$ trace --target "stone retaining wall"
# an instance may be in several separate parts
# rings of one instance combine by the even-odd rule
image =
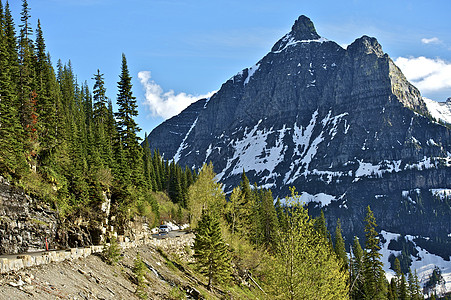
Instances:
[[[18,271],[24,268],[48,264],[55,262],[60,262],[66,260],[73,260],[86,257],[95,253],[101,253],[103,250],[103,246],[92,246],[84,248],[73,248],[66,250],[61,250],[45,252],[38,254],[20,254],[15,257],[0,258],[0,274]],[[132,248],[144,245],[152,245],[156,247],[166,248],[171,247],[183,248],[186,244],[192,244],[194,238],[194,234],[184,234],[178,237],[162,239],[149,238],[135,241],[124,241],[119,243],[122,249]]]

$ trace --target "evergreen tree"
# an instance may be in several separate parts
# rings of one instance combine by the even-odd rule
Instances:
[[[233,235],[237,233],[241,232],[242,226],[241,221],[240,223],[241,217],[240,206],[243,200],[243,196],[239,187],[235,187],[233,190],[227,203],[227,218],[231,233]]]
[[[1,5],[0,14],[0,145],[0,174],[7,176],[12,176],[18,178],[26,172],[28,168],[24,155],[23,138],[24,134],[20,119],[19,110],[20,108],[17,93],[18,61],[14,24],[8,4],[6,2],[5,13]]]
[[[389,285],[387,298],[390,300],[398,300],[398,290],[396,280],[395,278],[392,278]]]
[[[23,0],[22,7],[19,41],[19,79],[18,92],[19,100],[21,104],[20,111],[22,125],[24,129],[24,133],[23,140],[28,162],[33,166],[37,163],[35,161],[36,155],[37,139],[38,135],[37,128],[38,117],[36,105],[37,101],[37,95],[35,90],[34,73],[34,68],[33,64],[34,60],[34,47],[30,37],[32,33],[29,20],[31,16],[28,6],[27,0]]]
[[[137,135],[140,129],[134,119],[138,115],[136,99],[132,93],[131,77],[128,69],[126,57],[122,53],[122,60],[121,73],[119,77],[117,101],[118,111],[115,115],[117,119],[117,128],[122,145],[126,165],[128,169],[126,173],[126,179],[130,178],[132,183],[136,185],[141,185],[143,173],[141,160],[142,154],[142,150],[139,143],[140,139]]]
[[[146,133],[145,135],[143,151],[144,177],[146,188],[149,190],[154,190],[155,180],[155,175],[153,170],[152,157],[150,149],[148,145],[148,137]]]
[[[96,148],[98,149],[101,159],[102,164],[106,167],[111,167],[112,165],[113,149],[111,140],[111,136],[108,131],[109,114],[108,107],[108,100],[106,96],[106,90],[104,84],[103,73],[102,75],[98,69],[96,74],[94,74],[94,78],[95,82],[93,90],[93,101],[92,118],[95,126],[94,135],[96,143]]]
[[[411,300],[415,300],[424,299],[419,281],[416,270],[415,271],[413,275],[411,271],[409,268],[408,278],[408,282],[410,298]]]
[[[245,173],[244,168],[243,171],[241,178],[240,186],[243,194],[244,194],[245,202],[249,203],[252,202],[252,193],[250,183]]]
[[[399,299],[402,300],[409,300],[410,298],[408,290],[408,288],[405,275],[403,274],[401,274],[401,279],[399,285]]]
[[[385,299],[386,295],[385,276],[383,269],[383,265],[380,259],[382,255],[379,251],[380,250],[378,234],[375,229],[377,225],[374,215],[369,206],[368,205],[365,220],[366,223],[365,228],[365,233],[366,239],[365,243],[364,262],[364,289],[365,299]]]
[[[345,246],[344,240],[342,236],[341,224],[340,219],[337,219],[337,223],[335,233],[335,245],[334,249],[337,256],[341,261],[342,263],[343,268],[345,271],[348,267],[348,259],[346,251]]]
[[[108,109],[107,107],[108,103],[108,99],[106,96],[106,90],[103,76],[105,75],[100,73],[100,70],[97,70],[97,72],[92,79],[96,80],[95,81],[93,91],[93,118],[97,120],[98,123],[105,124],[107,123],[108,115]]]
[[[330,233],[327,228],[327,226],[324,213],[322,209],[319,217],[315,219],[314,225],[315,229],[321,237],[322,236],[332,247],[332,241]]]
[[[277,198],[275,205],[276,214],[278,219],[278,223],[281,230],[285,230],[287,227],[287,221],[285,218],[284,208],[282,206],[279,198]]]
[[[207,276],[208,280],[207,288],[211,291],[212,283],[220,283],[228,280],[231,274],[230,258],[228,252],[227,247],[223,240],[221,233],[220,223],[215,215],[203,210],[201,217],[196,230],[196,234],[194,242],[194,257],[196,260],[196,265],[199,272]]]
[[[57,109],[60,105],[59,102],[59,90],[54,71],[50,61],[50,57],[46,53],[46,48],[40,21],[39,19],[36,31],[36,41],[35,45],[36,57],[35,66],[37,99],[36,108],[39,113],[39,121],[37,129],[39,133],[39,154],[38,156],[40,165],[44,168],[53,168],[55,148],[57,145]]]
[[[242,194],[243,198],[240,207],[241,222],[242,232],[246,234],[248,239],[254,244],[259,244],[259,239],[260,233],[258,229],[259,225],[260,214],[259,207],[260,204],[258,200],[257,202],[258,192],[257,188],[253,193],[249,181],[243,168],[243,172],[241,178],[240,187]]]
[[[279,227],[278,224],[277,216],[274,205],[274,201],[271,190],[262,190],[260,194],[261,195],[260,214],[259,212],[260,217],[259,221],[261,225],[260,227],[262,232],[261,237],[262,235],[262,243],[268,248],[273,248],[276,243],[275,229]]]
[[[401,266],[400,262],[398,258],[395,258],[394,266],[394,270],[396,275],[396,283],[397,293],[398,299],[402,300],[406,300],[410,298],[408,295],[408,289],[406,280],[405,276],[402,272]]]
[[[355,236],[354,238],[352,249],[352,255],[350,271],[351,273],[350,289],[351,299],[363,299],[364,297],[364,252],[361,247],[359,239]]]
[[[134,262],[133,273],[136,279],[137,284],[137,288],[135,292],[140,299],[147,299],[147,294],[145,291],[146,287],[145,283],[145,279],[146,267],[139,253],[138,253],[136,259],[135,257]]]

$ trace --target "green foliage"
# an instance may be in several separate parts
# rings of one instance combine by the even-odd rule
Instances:
[[[384,299],[387,292],[385,282],[385,274],[381,260],[382,254],[378,251],[380,250],[378,234],[375,228],[377,226],[375,218],[369,206],[368,205],[365,220],[365,234],[366,238],[365,245],[365,250],[363,258],[363,265],[364,287],[363,285],[365,299]]]
[[[308,215],[307,211],[300,203],[300,197],[293,188],[291,196],[284,211],[287,226],[285,232],[278,231],[277,248],[274,255],[274,259],[269,264],[271,271],[267,272],[271,275],[270,284],[271,292],[272,296],[278,299],[348,299],[347,273],[342,271],[341,264],[333,252],[328,242],[315,230],[314,222]]]
[[[107,263],[114,266],[115,265],[121,260],[121,249],[115,237],[111,237],[109,245],[105,242],[104,241],[102,256]]]
[[[445,284],[445,281],[442,275],[441,271],[439,267],[435,266],[435,267],[429,278],[424,285],[425,290],[426,294],[430,294],[434,292],[436,292],[437,288]]]
[[[178,300],[182,300],[187,298],[186,294],[180,287],[176,286],[174,286],[170,291],[169,296],[172,298],[170,299]]]
[[[364,258],[364,253],[359,240],[357,237],[354,237],[352,248],[351,258],[350,273],[351,282],[350,287],[350,293],[352,299],[362,299],[364,294],[363,293],[364,274],[363,273],[364,265],[363,256]]]
[[[136,258],[134,260],[133,274],[134,274],[137,284],[137,288],[135,292],[136,295],[141,299],[147,299],[146,286],[145,281],[146,267],[139,253],[138,253]]]
[[[122,145],[124,160],[122,167],[124,168],[124,177],[123,179],[125,183],[131,183],[135,185],[141,185],[143,180],[143,168],[141,159],[142,155],[142,149],[139,144],[140,139],[136,134],[141,130],[134,119],[138,115],[136,97],[133,96],[132,90],[131,77],[128,68],[125,54],[122,54],[122,60],[121,73],[119,76],[117,100],[118,110],[115,114],[117,121],[117,129]]]
[[[214,173],[212,163],[208,164],[210,165],[204,164],[195,183],[189,188],[188,195],[188,207],[190,214],[190,222],[191,228],[196,228],[198,221],[202,215],[202,211],[207,210],[218,216],[223,210],[226,204],[225,196],[222,189],[222,185],[215,180],[216,173]]]
[[[342,233],[340,219],[337,219],[337,223],[335,233],[335,244],[334,249],[337,256],[340,260],[342,264],[342,269],[347,269],[348,267],[348,259],[345,247],[344,238],[343,240]]]
[[[194,251],[194,257],[196,260],[196,266],[199,272],[205,275],[208,279],[208,289],[211,290],[212,284],[215,283],[221,283],[229,280],[231,273],[230,259],[227,247],[223,240],[221,232],[220,224],[215,214],[203,209],[201,217],[196,230],[196,234],[193,247]]]
[[[410,269],[409,268],[408,281],[409,292],[411,300],[415,300],[424,299],[422,292],[421,286],[419,282],[419,278],[418,278],[416,270],[415,270],[413,274],[412,273]]]

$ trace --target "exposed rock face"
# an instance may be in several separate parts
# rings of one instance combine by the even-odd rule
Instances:
[[[239,183],[243,168],[251,181],[271,189],[274,195],[281,197],[288,195],[288,186],[295,186],[309,204],[310,211],[314,211],[323,205],[330,227],[334,226],[336,217],[340,217],[344,231],[349,235],[362,233],[364,213],[367,204],[372,206],[381,229],[393,232],[449,239],[446,235],[451,232],[451,203],[445,189],[451,189],[451,148],[450,129],[427,118],[429,113],[419,91],[409,82],[374,38],[364,36],[356,40],[346,49],[318,35],[311,21],[303,15],[295,23],[291,31],[276,43],[270,52],[254,66],[243,70],[222,85],[221,89],[208,100],[200,100],[179,115],[161,124],[149,135],[150,147],[158,150],[167,159],[173,158],[181,164],[199,168],[203,163],[212,161],[219,178],[228,192]]]
[[[44,204],[35,201],[18,189],[11,186],[0,177],[0,254],[11,254],[29,251],[45,249],[45,238],[50,248],[54,248],[57,237],[58,222],[57,213]]]

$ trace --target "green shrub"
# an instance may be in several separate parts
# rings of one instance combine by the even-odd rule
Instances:
[[[120,261],[121,257],[121,250],[119,245],[115,237],[112,237],[109,245],[105,242],[103,246],[103,250],[102,255],[104,259],[107,263],[111,265],[115,265]]]
[[[147,299],[147,294],[145,291],[146,286],[145,283],[145,279],[146,267],[139,253],[138,252],[137,256],[134,261],[133,273],[135,277],[137,284],[137,288],[135,292],[137,296],[141,299]]]

